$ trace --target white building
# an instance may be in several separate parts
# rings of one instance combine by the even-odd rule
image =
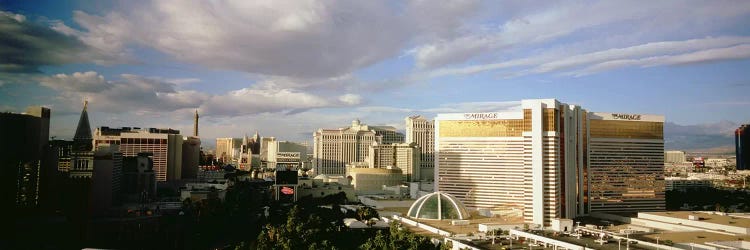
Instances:
[[[405,118],[406,126],[406,136],[405,143],[416,143],[420,150],[420,174],[421,179],[431,180],[434,179],[434,120],[429,120],[422,116],[412,116]]]
[[[553,218],[572,218],[594,211],[664,210],[663,153],[663,116],[608,113],[590,113],[578,106],[561,103],[554,99],[522,100],[522,111],[451,114],[439,114],[435,121],[435,162],[436,190],[454,195],[470,208],[483,208],[493,210],[522,211],[525,223],[549,226]]]
[[[138,153],[145,152],[149,152],[153,154],[154,169],[157,181],[177,180],[181,179],[182,165],[183,137],[178,130],[149,128],[145,129],[127,127],[117,128],[101,127],[96,129],[94,136],[94,146],[101,144],[108,144],[119,145],[120,150],[124,156],[137,156]]]
[[[342,175],[346,173],[346,164],[353,162],[362,162],[367,159],[370,145],[374,142],[385,144],[399,143],[403,142],[404,138],[403,134],[397,132],[395,128],[391,126],[370,126],[362,123],[357,119],[352,122],[350,127],[335,129],[320,129],[313,134],[314,140],[313,164],[315,169],[315,174]]]
[[[684,151],[665,151],[664,154],[664,162],[667,163],[682,163],[686,161],[686,156]]]

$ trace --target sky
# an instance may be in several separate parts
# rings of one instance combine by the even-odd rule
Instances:
[[[422,0],[388,1],[307,0],[293,1],[191,1],[187,0],[97,1],[0,1],[0,111],[23,112],[28,105],[42,105],[52,108],[50,135],[69,140],[73,135],[84,100],[88,100],[91,126],[171,127],[192,135],[192,117],[196,109],[201,114],[200,133],[204,145],[213,145],[215,137],[238,137],[258,131],[261,136],[274,136],[282,140],[309,141],[316,129],[344,127],[356,118],[373,125],[391,125],[403,130],[405,116],[457,112],[481,112],[518,109],[521,99],[554,98],[566,103],[581,105],[590,111],[665,115],[668,146],[676,139],[716,137],[720,146],[731,145],[732,128],[750,120],[750,1],[426,1]],[[684,147],[702,147],[690,141]]]

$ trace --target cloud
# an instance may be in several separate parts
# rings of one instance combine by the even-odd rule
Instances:
[[[514,69],[512,76],[517,76],[562,71],[564,75],[581,76],[627,67],[639,66],[648,67],[667,65],[675,65],[750,58],[748,47],[750,43],[750,37],[708,37],[678,41],[664,41],[647,43],[621,48],[615,48],[579,54],[567,54],[551,53],[532,56],[496,63],[449,68],[442,68],[430,71],[420,76],[430,78],[454,75],[465,75],[497,70]]]
[[[114,54],[121,53],[131,44],[153,48],[183,61],[219,69],[235,70],[259,74],[303,78],[328,78],[344,75],[398,54],[405,46],[421,37],[445,37],[462,24],[461,20],[476,9],[476,1],[459,0],[440,3],[417,1],[396,4],[391,2],[371,1],[304,1],[289,3],[274,1],[183,1],[174,0],[136,3],[132,7],[100,16],[78,11],[74,12],[74,19],[83,29],[79,31],[60,24],[58,30],[78,37],[88,45]],[[445,14],[435,19],[433,14]]]
[[[228,116],[247,115],[282,112],[297,113],[312,109],[350,106],[359,104],[361,101],[361,97],[354,94],[346,94],[333,99],[322,96],[286,88],[278,88],[274,86],[255,86],[237,90],[221,95],[216,95],[209,98],[200,108],[202,113],[213,116]]]
[[[750,58],[750,43],[730,47],[722,48],[715,48],[686,53],[675,55],[659,56],[634,59],[621,59],[602,62],[589,66],[583,69],[566,73],[567,75],[582,76],[620,68],[637,66],[648,67],[667,65],[676,65],[700,63],[729,60],[734,60]]]
[[[750,3],[742,1],[718,4],[711,1],[700,1],[687,4],[671,1],[661,1],[650,4],[648,8],[643,8],[642,4],[630,1],[606,1],[597,3],[567,2],[538,8],[536,12],[526,13],[522,12],[514,13],[498,27],[476,28],[471,32],[453,39],[439,40],[417,46],[412,53],[419,68],[426,69],[437,68],[452,64],[461,63],[477,58],[488,57],[492,58],[512,56],[516,52],[534,46],[545,46],[552,42],[568,42],[587,37],[604,41],[609,36],[628,33],[627,40],[664,37],[669,34],[684,36],[686,30],[696,33],[721,27],[734,17],[750,13]]]
[[[150,78],[138,75],[122,74],[118,80],[109,81],[96,72],[91,71],[87,72],[78,72],[70,74],[59,74],[47,77],[42,77],[39,81],[41,85],[58,91],[57,101],[63,110],[80,108],[80,100],[87,99],[91,104],[91,109],[95,111],[117,113],[140,111],[145,112],[157,112],[172,111],[185,108],[197,108],[204,100],[208,99],[208,95],[190,90],[175,90],[175,84],[162,81],[156,78]]]
[[[64,35],[40,24],[27,21],[25,16],[8,12],[0,11],[0,72],[9,73],[33,73],[38,72],[38,67],[46,65],[57,65],[74,62],[80,62],[76,55],[83,53],[86,46],[74,37]]]

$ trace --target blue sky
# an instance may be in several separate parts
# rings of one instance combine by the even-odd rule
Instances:
[[[664,114],[669,122],[693,128],[720,127],[713,132],[728,138],[730,127],[750,121],[750,28],[750,1],[487,1],[268,1],[0,1],[0,110],[19,112],[29,105],[44,105],[53,108],[51,134],[61,138],[72,138],[83,98],[90,100],[92,126],[173,127],[190,134],[193,110],[198,109],[202,115],[201,135],[209,146],[215,137],[237,137],[259,131],[261,135],[290,140],[310,140],[315,129],[345,126],[356,117],[369,124],[389,124],[403,129],[403,117],[415,114],[433,116],[438,112],[490,111],[516,108],[520,99],[551,98],[585,106],[589,111]]]

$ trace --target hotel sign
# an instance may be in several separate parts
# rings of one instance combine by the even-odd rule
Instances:
[[[277,158],[300,158],[300,152],[279,152],[276,154]]]
[[[637,114],[626,114],[612,113],[611,115],[613,119],[618,120],[641,120],[641,115]]]
[[[465,113],[464,116],[465,119],[470,120],[483,120],[498,119],[498,113]]]

